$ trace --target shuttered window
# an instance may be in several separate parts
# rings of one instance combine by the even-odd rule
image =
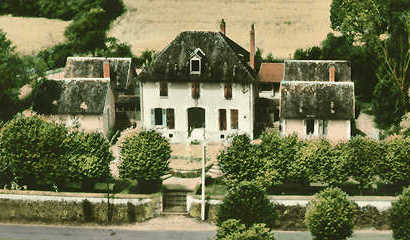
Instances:
[[[174,129],[175,127],[175,116],[174,109],[167,109],[166,114],[166,118],[167,118],[166,120],[168,129]]]
[[[166,109],[158,108],[154,108],[156,109],[151,109],[151,122],[152,126],[165,126],[166,124]]]
[[[226,109],[219,109],[219,128],[222,132],[222,130],[226,130],[227,128],[226,113]]]
[[[161,81],[160,84],[160,95],[161,97],[165,97],[168,96],[168,83],[165,81]]]
[[[236,109],[232,109],[231,112],[231,129],[238,129],[238,110]]]
[[[192,98],[197,99],[200,97],[200,83],[198,82],[193,82],[192,85]]]
[[[232,84],[230,83],[225,83],[224,90],[224,95],[225,99],[232,99]]]

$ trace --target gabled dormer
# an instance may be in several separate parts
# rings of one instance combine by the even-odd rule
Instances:
[[[199,48],[198,48],[193,52],[191,53],[190,58],[190,74],[201,74],[201,61],[202,59],[205,55],[203,51]]]

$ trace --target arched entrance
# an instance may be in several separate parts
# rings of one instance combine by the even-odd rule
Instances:
[[[205,110],[204,108],[196,107],[192,107],[187,110],[188,114],[188,136],[191,137],[191,133],[195,130],[193,129],[205,129]]]

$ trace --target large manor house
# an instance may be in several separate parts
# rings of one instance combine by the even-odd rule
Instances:
[[[87,131],[103,131],[106,135],[111,128],[123,128],[138,125],[145,129],[154,129],[168,138],[171,143],[180,143],[205,140],[210,141],[222,141],[231,135],[244,133],[255,139],[265,128],[275,128],[284,135],[295,134],[302,138],[323,137],[333,140],[345,140],[351,137],[351,121],[354,117],[354,84],[351,79],[351,67],[349,61],[310,61],[286,60],[281,63],[262,63],[257,72],[255,64],[255,29],[253,24],[250,30],[250,50],[246,50],[226,35],[226,26],[223,20],[219,32],[186,31],[181,33],[158,53],[152,63],[137,71],[132,58],[68,57],[64,69],[50,73],[40,87],[40,92],[34,106],[34,111],[44,114],[68,125],[75,125]]]

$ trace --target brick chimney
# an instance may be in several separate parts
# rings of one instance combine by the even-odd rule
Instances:
[[[329,69],[329,81],[331,82],[335,82],[335,68],[334,66],[330,66]]]
[[[255,69],[255,33],[254,24],[251,25],[250,38],[250,65],[252,69]]]
[[[223,18],[220,23],[220,32],[224,34],[225,36],[226,34],[226,24]]]
[[[107,61],[103,63],[103,77],[106,78],[110,78],[110,66],[108,61]]]

